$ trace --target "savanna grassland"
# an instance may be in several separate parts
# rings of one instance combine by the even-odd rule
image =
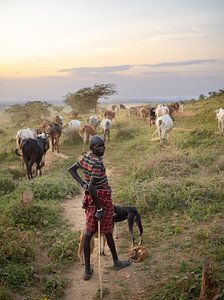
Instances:
[[[184,105],[184,113],[174,116],[174,128],[170,134],[168,145],[162,146],[152,138],[155,126],[150,126],[137,118],[129,118],[125,111],[120,112],[113,124],[110,142],[106,145],[105,164],[111,171],[111,184],[113,188],[113,200],[115,204],[126,204],[135,205],[141,212],[144,230],[143,240],[150,252],[150,258],[135,266],[135,276],[122,281],[113,282],[113,290],[108,286],[110,299],[151,299],[155,300],[166,299],[198,299],[200,293],[202,266],[205,257],[213,258],[215,276],[221,288],[220,299],[224,298],[224,138],[219,135],[214,111],[220,107],[224,107],[224,95],[205,100],[190,102]],[[68,132],[63,135],[60,142],[62,153],[67,156],[63,160],[55,156],[50,165],[44,169],[44,175],[31,181],[27,180],[19,158],[14,154],[15,142],[15,135],[18,129],[7,114],[2,112],[0,118],[0,142],[1,146],[0,161],[1,166],[0,187],[0,299],[63,299],[64,292],[69,283],[66,277],[66,271],[73,264],[75,268],[77,258],[78,234],[72,232],[63,217],[60,205],[65,198],[77,195],[81,191],[67,173],[67,167],[77,160],[82,151],[82,145],[77,134]],[[130,239],[126,222],[122,226],[122,241],[119,252],[125,254],[130,243]],[[21,193],[27,189],[31,189],[35,195],[31,205],[24,206],[21,202]],[[64,113],[65,119],[69,117]]]

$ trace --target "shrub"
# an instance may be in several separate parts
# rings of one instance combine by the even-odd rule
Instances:
[[[0,300],[10,300],[11,298],[9,293],[7,289],[0,285]]]
[[[154,300],[169,299],[181,299],[185,300],[192,299],[190,300],[196,299],[194,300],[198,299],[200,293],[201,279],[201,274],[197,271],[193,271],[195,272],[188,273],[183,277],[179,277],[179,276],[169,279],[165,284],[164,282],[163,286],[153,292],[150,299]]]
[[[208,146],[212,145],[216,142],[216,138],[213,132],[204,129],[202,130],[194,130],[191,132],[190,132],[188,137],[187,140],[182,143],[182,148],[183,148],[194,147],[192,148],[198,147],[203,144],[204,146]]]
[[[16,226],[23,230],[41,229],[45,228],[54,227],[60,222],[60,217],[57,209],[48,207],[38,204],[31,204],[27,206],[25,206],[21,204],[17,204],[11,206],[8,212],[11,222],[13,226]]]
[[[32,190],[34,194],[34,198],[40,200],[62,200],[65,196],[77,194],[79,192],[79,188],[72,178],[63,175],[59,178],[53,178],[49,176],[40,177],[34,178],[36,179],[31,182],[23,182],[19,188],[19,190],[23,191],[25,189],[30,189]]]
[[[118,122],[115,127],[117,129],[117,133],[116,134],[115,139],[122,140],[126,140],[133,139],[136,135],[136,134],[139,130],[140,129],[136,126],[130,125],[128,123],[124,122]]]
[[[133,129],[134,128],[123,128],[121,129],[117,132],[117,133],[115,137],[115,139],[122,140],[129,140],[135,137],[135,133]]]
[[[64,296],[64,290],[67,286],[68,285],[68,281],[64,278],[62,278],[59,276],[52,276],[49,278],[45,278],[44,283],[43,293],[51,299],[58,299]]]
[[[12,176],[13,179],[16,180],[24,177],[24,171],[21,169],[16,169],[6,168],[8,169],[3,171],[7,171],[10,176]]]
[[[1,209],[0,212],[4,212],[3,211],[7,206],[17,202],[21,199],[21,193],[18,193],[17,190],[14,190],[14,191],[7,194],[1,195],[0,196],[0,205]],[[1,217],[0,220],[0,227],[2,223]],[[4,220],[4,222],[8,223],[7,220]]]
[[[13,288],[18,290],[24,287],[26,287],[30,286],[32,279],[32,270],[30,266],[24,265],[17,263],[8,263],[5,265],[1,265],[0,268],[0,281],[6,285],[8,287]]]
[[[63,234],[52,246],[49,252],[49,256],[53,258],[54,260],[67,262],[72,261],[76,261],[77,259],[77,254],[79,242],[79,234],[75,233],[68,232],[67,234]]]
[[[34,257],[33,244],[33,237],[31,233],[29,232],[23,232],[16,228],[8,228],[0,227],[0,265],[3,264],[8,261],[15,262],[25,262],[29,260]]]
[[[78,131],[71,128],[67,128],[67,130],[65,132],[63,140],[63,145],[75,145],[80,144],[78,145],[82,144],[82,141]]]
[[[3,135],[1,136],[6,135],[6,132],[4,130],[0,129],[0,135]]]
[[[0,196],[11,192],[15,190],[15,184],[12,177],[6,175],[2,175],[0,178]]]
[[[0,162],[9,161],[13,161],[17,160],[15,161],[19,160],[19,157],[15,154],[14,150],[12,150],[10,151],[0,152]]]
[[[202,220],[207,214],[214,213],[218,210],[215,208],[218,202],[222,203],[224,196],[223,182],[222,175],[219,177],[209,178],[207,179],[195,177],[187,178],[180,178],[178,179],[158,177],[153,180],[139,180],[126,177],[119,181],[120,188],[117,193],[118,197],[122,198],[125,203],[129,204],[136,205],[144,212],[160,212],[175,210],[181,211],[190,210],[192,217],[200,213],[202,217],[198,218]]]

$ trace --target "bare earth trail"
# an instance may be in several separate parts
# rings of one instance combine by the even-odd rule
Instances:
[[[68,277],[71,281],[71,286],[67,289],[65,299],[68,300],[88,300],[93,299],[99,286],[99,280],[98,249],[98,239],[95,239],[95,247],[93,255],[91,257],[91,261],[94,271],[93,276],[90,281],[83,281],[84,265],[80,262],[76,262],[74,266],[69,270]],[[84,209],[82,209],[82,200],[83,196],[82,194],[68,200],[65,200],[63,204],[64,212],[65,217],[71,225],[71,229],[74,231],[83,231],[85,228],[85,216]],[[117,279],[117,272],[116,272],[110,268],[112,265],[112,258],[109,250],[106,244],[106,256],[101,256],[101,272],[102,276],[103,288],[113,289],[113,284]],[[130,269],[119,270],[119,277],[125,278],[129,277]],[[111,170],[108,170],[108,178]],[[109,294],[106,298],[111,299]]]
[[[65,300],[92,300],[96,295],[97,290],[99,287],[99,273],[98,239],[95,239],[95,247],[93,255],[91,257],[91,263],[94,269],[94,273],[90,281],[83,281],[84,265],[79,261],[75,262],[67,273],[67,277],[71,283],[65,292]],[[128,286],[135,289],[135,296],[133,297],[129,296],[127,299],[136,299],[141,293],[139,284],[136,279],[137,275],[136,270],[137,265],[133,264],[128,268],[117,271],[112,270],[112,258],[108,247],[106,244],[105,255],[100,257],[101,261],[101,265],[102,283],[103,289],[107,288],[110,293],[104,298],[109,299],[114,299],[114,292],[118,289],[120,289],[119,282],[127,282]],[[82,202],[83,194],[81,194],[69,199],[65,199],[61,206],[62,206],[64,217],[71,226],[71,230],[75,232],[85,230],[85,213],[83,208],[82,210]],[[61,153],[53,153],[49,151],[46,156],[45,163],[47,169],[53,161],[59,158],[66,160],[67,156]],[[122,259],[126,258],[122,255],[119,255],[119,244],[121,243],[120,239],[115,241],[119,257]],[[110,178],[112,171],[107,168],[107,174],[110,182]],[[121,230],[122,226],[118,226],[118,236]],[[126,299],[124,294],[121,299]],[[127,226],[126,222],[123,226]]]

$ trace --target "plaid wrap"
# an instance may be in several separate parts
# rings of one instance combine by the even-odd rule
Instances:
[[[100,204],[104,211],[104,215],[101,221],[101,227],[100,229],[102,233],[112,233],[113,231],[113,216],[114,208],[111,197],[111,190],[97,190],[97,195],[99,199]],[[90,195],[86,193],[83,200],[83,204],[85,204],[86,222],[86,231],[93,232],[97,232],[97,228],[98,222],[95,216],[96,210],[96,208]]]

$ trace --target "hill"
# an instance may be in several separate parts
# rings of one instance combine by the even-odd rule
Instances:
[[[113,281],[103,282],[106,293],[105,299],[198,299],[200,292],[203,260],[209,256],[213,261],[214,274],[220,287],[220,299],[224,294],[224,241],[223,237],[224,221],[224,139],[219,134],[214,110],[224,106],[224,97],[220,95],[208,99],[185,104],[183,113],[174,116],[174,128],[170,134],[169,145],[161,146],[158,141],[151,139],[155,128],[137,118],[128,118],[125,111],[118,115],[113,125],[110,143],[106,145],[105,164],[111,170],[110,181],[113,191],[113,200],[115,204],[124,204],[135,205],[141,212],[144,230],[143,241],[150,252],[150,257],[141,263],[132,265],[124,278],[124,273],[116,273]],[[28,182],[19,160],[14,154],[15,140],[14,136],[18,129],[9,119],[8,115],[1,113],[1,142],[0,162],[1,166],[0,197],[0,299],[61,299],[69,286],[68,272],[77,267],[77,250],[80,232],[73,232],[70,227],[68,221],[64,219],[61,206],[67,199],[79,194],[80,190],[67,173],[67,167],[77,160],[83,148],[77,135],[64,134],[61,141],[62,156],[47,154],[48,164],[44,170],[44,176]],[[120,228],[119,252],[122,256],[126,254],[130,245],[130,240],[127,224],[123,223]],[[33,191],[34,199],[31,205],[25,206],[21,202],[21,193],[27,189]],[[95,294],[87,294],[89,300],[97,296],[97,286],[95,286]]]

